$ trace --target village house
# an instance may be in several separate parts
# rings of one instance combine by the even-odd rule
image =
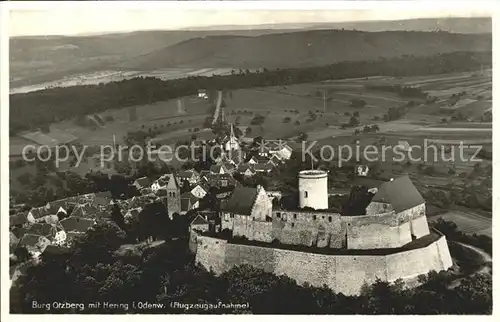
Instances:
[[[24,234],[19,243],[18,242],[18,247],[24,247],[32,257],[37,257],[42,253],[43,253],[47,246],[51,244],[51,243],[46,237],[38,235],[32,234]]]
[[[26,217],[28,222],[32,224],[38,222],[43,222],[52,221],[52,217],[55,216],[57,219],[57,214],[60,212],[66,214],[66,211],[60,207],[59,209],[53,208],[53,206],[50,210],[47,206],[41,206],[43,207],[33,208],[28,212],[27,217]]]
[[[185,193],[181,195],[181,214],[184,214],[191,210],[193,210],[199,208],[199,199],[190,192],[185,192]]]
[[[24,213],[17,213],[19,214],[10,215],[9,218],[9,227],[13,228],[14,227],[22,227],[28,223],[27,215]]]
[[[198,184],[191,188],[190,193],[194,195],[196,197],[200,199],[204,198],[208,192],[209,188],[202,184]]]
[[[45,223],[35,223],[28,228],[26,232],[30,234],[43,236],[53,243],[56,244],[61,244],[65,242],[66,238],[66,234],[61,225],[57,224],[53,225]]]
[[[70,214],[70,216],[74,217],[85,218],[89,218],[93,217],[96,213],[100,211],[101,210],[92,204],[88,203],[86,204],[81,204],[76,206]]]
[[[369,167],[366,165],[357,165],[355,168],[355,174],[358,176],[365,177],[367,176],[369,171]]]
[[[13,253],[17,247],[20,240],[16,236],[13,232],[9,232],[9,253]]]
[[[63,228],[66,233],[67,240],[71,241],[74,237],[80,236],[86,233],[96,222],[94,219],[81,218],[77,217],[73,217],[69,217],[64,219],[60,221],[60,224]]]
[[[209,170],[201,170],[200,173],[200,179],[206,178],[207,176],[211,174],[211,171]]]
[[[291,147],[286,144],[282,144],[284,145],[280,145],[277,149],[271,149],[269,152],[269,153],[278,157],[279,157],[280,160],[289,160],[291,157],[293,151]]]
[[[132,185],[138,190],[140,190],[150,186],[151,184],[151,180],[147,177],[142,177],[135,180]]]
[[[262,186],[257,186],[256,188],[240,186],[236,188],[227,202],[223,206],[221,210],[223,214],[223,219],[227,221],[234,215],[242,215],[257,221],[266,221],[271,218],[272,208],[272,203],[266,192]]]
[[[191,221],[191,222],[189,226],[189,230],[197,230],[203,232],[205,232],[209,230],[209,221],[199,214]]]
[[[231,174],[212,174],[206,178],[208,187],[212,187],[221,188],[225,188],[233,186],[233,188],[236,184],[236,181]]]
[[[221,164],[217,164],[210,167],[210,170],[211,174],[228,174],[229,172],[225,165]]]
[[[254,165],[254,171],[258,173],[270,173],[274,168],[273,164],[268,163],[262,164],[264,163],[259,163]]]
[[[267,163],[273,165],[273,166],[277,166],[283,163],[283,162],[278,155],[273,155],[269,160]]]
[[[246,177],[251,177],[255,175],[255,171],[253,165],[251,164],[240,164],[237,169],[237,172],[243,176]]]
[[[181,182],[187,181],[188,183],[193,185],[199,182],[200,178],[200,174],[196,171],[193,169],[189,170],[187,170],[179,171],[177,175],[178,180]]]
[[[168,175],[163,175],[153,182],[150,187],[152,192],[154,193],[158,193],[159,190],[166,189],[166,187],[168,183]]]
[[[137,221],[139,220],[139,216],[143,208],[141,207],[136,207],[138,208],[129,209],[125,210],[123,215],[126,222]]]

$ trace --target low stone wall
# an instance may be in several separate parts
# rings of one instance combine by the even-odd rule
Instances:
[[[294,279],[300,284],[307,282],[314,286],[320,287],[326,285],[334,291],[348,295],[355,295],[359,293],[364,283],[371,284],[378,278],[388,281],[393,281],[399,278],[410,280],[421,274],[425,274],[432,270],[438,271],[445,270],[452,266],[451,258],[445,237],[441,236],[426,246],[418,249],[407,250],[387,255],[329,255],[303,252],[267,247],[233,244],[221,239],[203,236],[197,236],[198,245],[196,256],[196,262],[218,274],[228,270],[234,266],[247,264],[278,275],[286,275]]]

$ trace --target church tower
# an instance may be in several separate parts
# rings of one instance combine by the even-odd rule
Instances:
[[[167,186],[167,206],[168,214],[171,219],[173,214],[176,213],[180,214],[181,209],[180,186],[174,174],[170,174]]]
[[[230,134],[228,140],[225,144],[225,149],[226,151],[239,150],[240,148],[238,140],[235,134],[234,135],[233,124],[230,124]]]

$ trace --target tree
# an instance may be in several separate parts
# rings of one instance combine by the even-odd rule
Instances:
[[[115,200],[115,204],[114,204],[112,209],[111,218],[120,228],[125,230],[126,228],[124,217],[119,206]]]
[[[301,132],[298,137],[298,141],[300,142],[302,141],[306,141],[308,137],[307,133],[303,132]]]
[[[30,185],[33,176],[29,173],[27,172],[18,176],[17,179],[22,185]]]
[[[356,117],[352,116],[349,121],[349,126],[354,127],[359,125],[359,121]]]
[[[354,99],[350,100],[351,107],[360,108],[361,108],[365,106],[366,106],[366,101],[365,101],[361,99]]]

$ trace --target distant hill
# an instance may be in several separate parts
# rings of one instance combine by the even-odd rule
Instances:
[[[250,68],[280,68],[305,67],[330,64],[342,61],[350,61],[369,60],[407,55],[423,56],[460,51],[491,51],[491,34],[455,34],[444,32],[411,32],[399,31],[377,32],[368,32],[345,30],[311,30],[305,31],[263,35],[255,37],[233,36],[213,36],[191,39],[120,63],[117,67],[128,69],[138,69],[143,70],[174,67],[194,67],[198,68],[211,67]]]
[[[144,31],[125,33],[65,37],[61,36],[14,37],[10,39],[10,76],[11,86],[20,86],[56,80],[76,73],[86,73],[110,69],[133,69],[145,66],[149,69],[168,67],[178,63],[192,67],[203,66],[215,67],[222,66],[237,68],[266,66],[270,68],[284,59],[293,63],[298,61],[301,65],[312,63],[333,62],[339,59],[363,59],[363,57],[383,57],[394,55],[389,49],[394,45],[397,49],[396,53],[411,53],[413,45],[416,52],[421,52],[418,45],[430,50],[429,54],[473,47],[476,40],[467,46],[468,39],[477,39],[464,36],[446,36],[440,34],[445,40],[443,44],[438,44],[440,36],[420,36],[416,34],[405,34],[413,39],[405,41],[406,46],[394,43],[399,41],[398,35],[381,33],[364,37],[363,33],[335,33],[335,37],[324,36],[329,32],[320,29],[355,29],[364,31],[405,30],[433,31],[439,29],[462,34],[483,33],[491,33],[491,18],[447,18],[445,19],[419,19],[399,21],[385,21],[340,23],[274,24],[254,26],[222,26],[169,31]],[[303,50],[306,43],[313,42],[315,47],[307,51]],[[369,52],[363,53],[345,51],[362,49]],[[282,49],[278,43],[272,41],[284,41]],[[429,45],[417,42],[431,40]],[[343,49],[345,40],[348,49]],[[320,54],[319,50],[330,50]],[[321,44],[322,40],[331,44]],[[292,57],[282,57],[283,53]],[[482,39],[489,36],[477,36]],[[365,42],[359,38],[366,37]],[[306,37],[312,37],[310,42]],[[331,51],[334,46],[335,54]]]
[[[488,17],[466,18],[454,17],[448,18],[430,18],[402,20],[384,21],[364,21],[321,23],[294,23],[272,24],[257,25],[237,26],[233,25],[204,27],[185,28],[184,30],[224,30],[247,29],[269,29],[273,28],[284,29],[305,29],[309,30],[320,29],[344,29],[374,32],[381,31],[447,31],[453,33],[462,33],[466,34],[473,33],[492,33],[492,19]]]
[[[284,32],[284,30],[274,30],[261,29],[257,30],[209,31],[144,31],[125,33],[85,36],[41,36],[15,37],[10,39],[10,50],[9,54],[11,74],[11,86],[19,86],[60,79],[71,74],[82,73],[111,69],[114,64],[193,38],[217,35],[233,35],[256,36],[264,34]]]

